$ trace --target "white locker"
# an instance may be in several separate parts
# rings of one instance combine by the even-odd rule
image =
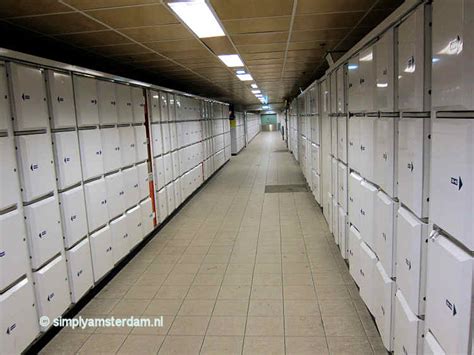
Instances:
[[[341,116],[337,117],[337,135],[338,139],[337,146],[337,155],[339,159],[340,160],[346,164],[347,164],[347,148],[348,150],[347,143],[348,145],[347,138],[347,116]]]
[[[170,153],[169,153],[163,156],[164,171],[164,174],[165,184],[168,184],[173,178],[173,168],[172,157]]]
[[[152,138],[152,142],[153,156],[157,156],[162,154],[163,150],[162,143],[161,128],[161,124],[152,124],[151,128]]]
[[[362,241],[360,234],[354,226],[350,226],[348,230],[348,253],[349,271],[356,284],[360,287],[361,285],[361,276],[360,272],[361,266],[361,249],[360,245]]]
[[[338,195],[337,197],[339,205],[345,210],[343,211],[347,211],[348,207],[347,205],[348,195],[348,172],[347,167],[344,163],[340,162],[338,162],[338,172],[337,176],[338,180]]]
[[[348,111],[352,113],[359,112],[363,109],[362,104],[362,100],[360,86],[361,75],[360,71],[359,62],[359,55],[356,55],[349,60],[347,68],[347,72],[348,88],[347,92],[348,98]]]
[[[71,303],[66,264],[64,257],[60,255],[39,270],[33,273],[34,283],[36,295],[38,315],[40,319],[45,316],[52,320],[62,315]],[[40,324],[41,331],[45,331],[52,325],[52,321],[49,325],[45,326]]]
[[[171,123],[169,129],[170,127],[170,146],[171,150],[175,150],[179,148],[178,139],[176,128],[176,124],[175,123]],[[195,139],[197,140],[201,139],[199,137]]]
[[[164,166],[163,161],[163,157],[161,156],[154,159],[154,175],[155,173],[154,179],[155,185],[157,190],[159,190],[165,186]]]
[[[175,180],[174,184],[175,196],[175,200],[176,208],[178,208],[181,204],[183,201],[182,202],[181,187],[181,178],[179,178]],[[210,159],[209,161],[211,161]]]
[[[71,301],[76,304],[87,292],[93,285],[93,275],[90,246],[88,237],[86,238],[70,249],[66,251],[66,257],[69,283],[71,294]]]
[[[135,205],[139,202],[140,193],[139,188],[138,175],[137,166],[132,167],[127,169],[122,170],[124,184],[125,198],[125,205],[127,209]]]
[[[105,227],[94,233],[90,235],[89,239],[90,241],[91,252],[93,272],[94,282],[96,283],[113,268],[114,264],[114,260],[112,250],[112,238],[111,231],[109,226],[105,226]]]
[[[60,190],[67,188],[80,182],[82,178],[81,165],[79,153],[79,146],[77,132],[75,131],[70,131],[66,132],[62,132],[52,133],[53,150],[54,152],[56,164],[55,163],[57,186]]]
[[[171,153],[172,158],[173,170],[173,179],[177,179],[179,177],[180,173],[180,168],[179,155],[179,151],[175,151]]]
[[[74,97],[72,81],[70,74],[62,73],[48,70],[48,76],[47,74],[51,108],[50,112],[51,118],[51,129],[58,129],[72,127],[76,127],[76,114],[74,104]]]
[[[344,259],[347,259],[347,251],[348,247],[347,236],[347,216],[345,210],[341,207],[339,207],[338,220],[338,244],[340,249],[341,255]]]
[[[129,241],[131,248],[137,245],[144,237],[142,229],[142,222],[141,217],[140,206],[137,206],[127,211],[127,222],[129,230],[128,234],[130,239]]]
[[[123,167],[130,166],[136,162],[136,146],[134,134],[134,128],[130,126],[124,127],[119,127],[119,132],[121,147],[120,152],[121,150],[122,164]]]
[[[118,128],[113,127],[111,128],[100,128],[102,146],[104,171],[106,173],[119,169],[122,165],[121,145],[120,142],[119,132]]]
[[[360,291],[359,289],[361,298],[364,302],[369,310],[371,314],[375,316],[377,310],[376,309],[375,279],[376,269],[377,257],[371,249],[363,240],[360,244],[360,285],[359,283]]]
[[[58,203],[55,197],[51,196],[33,204],[24,207],[25,221],[29,243],[28,244],[30,253],[31,265],[33,269],[37,269],[57,253],[63,248],[61,225],[58,207]]]
[[[333,158],[331,160],[331,192],[333,196],[336,200],[337,202],[338,194],[338,174],[337,176],[338,170],[338,163],[337,159]]]
[[[90,130],[79,130],[79,143],[80,149],[82,170],[83,180],[88,180],[95,177],[102,175],[104,172],[103,156],[102,152],[101,133],[99,129],[94,129]]]
[[[399,121],[398,152],[398,199],[419,217],[428,217],[427,204],[428,186],[427,182],[428,172],[424,167],[425,161],[428,160],[428,134],[424,128],[425,120],[421,118],[404,118]]]
[[[374,48],[371,46],[360,51],[359,56],[359,72],[360,78],[359,83],[360,83],[359,87],[360,103],[361,103],[360,110],[367,112],[371,112],[374,111],[375,102],[376,74],[376,69],[374,57]]]
[[[428,242],[426,301],[426,326],[439,342],[447,354],[464,354],[471,353],[472,349],[473,300],[474,260],[472,256],[442,235],[435,232]]]
[[[396,287],[396,283],[388,276],[380,262],[377,262],[374,278],[375,302],[375,312],[374,316],[383,343],[387,351],[393,351],[394,325],[394,307]]]
[[[312,174],[312,187],[313,195],[318,203],[319,204],[321,204],[321,196],[320,181],[320,177],[313,169]]]
[[[360,127],[360,146],[359,167],[361,175],[365,178],[370,181],[374,181],[375,146],[375,124],[378,118],[372,117],[366,117],[361,118]]]
[[[174,184],[172,181],[170,184],[166,186],[167,205],[168,209],[168,214],[171,214],[175,209],[175,201],[174,196],[175,198],[174,191]]]
[[[472,58],[473,52],[473,41],[472,34],[474,30],[473,11],[472,3],[467,0],[441,0],[433,3],[433,18],[432,51],[433,58],[432,71],[432,105],[435,110],[450,111],[474,111],[474,85],[471,79],[474,73]]]
[[[136,146],[136,162],[141,162],[147,159],[148,157],[148,144],[145,127],[144,125],[139,125],[141,126],[133,126],[134,130]]]
[[[23,217],[18,209],[0,216],[0,290],[4,290],[11,284],[22,276],[26,274],[29,269],[29,261],[27,251],[26,234]]]
[[[77,124],[80,127],[98,125],[99,123],[99,119],[98,100],[96,79],[74,75],[73,79],[76,110]]]
[[[361,158],[361,148],[360,150],[361,142],[360,138],[361,132],[361,122],[362,118],[360,117],[353,116],[348,119],[348,130],[349,128],[348,135],[348,163],[351,168],[355,170],[360,172]]]
[[[423,346],[423,351],[425,355],[445,355],[447,354],[444,350],[430,331],[428,330],[425,335],[424,337]]]
[[[35,134],[33,135],[27,135],[17,136],[16,138],[18,165],[20,172],[20,176],[21,188],[24,202],[31,201],[39,197],[47,194],[55,189],[54,163],[52,153],[51,142],[48,134]]]
[[[165,220],[168,215],[167,201],[166,188],[163,188],[157,192],[157,209],[159,222],[161,223]],[[189,195],[188,193],[184,193],[184,198],[185,198]],[[186,187],[181,184],[182,188],[185,189]]]
[[[150,96],[151,116],[151,122],[160,122],[161,120],[161,116],[160,112],[161,106],[161,102],[159,94],[157,91],[151,90],[150,92]]]
[[[430,214],[431,221],[446,231],[458,240],[470,250],[474,250],[474,221],[472,217],[474,213],[473,201],[472,197],[474,193],[472,186],[472,182],[474,178],[474,119],[434,119],[432,128],[431,163]]]
[[[108,215],[111,219],[116,217],[124,212],[126,208],[125,197],[125,192],[124,177],[122,171],[106,176],[105,179],[107,195],[107,201]]]
[[[428,225],[419,220],[417,217],[401,206],[398,211],[396,235],[396,268],[397,286],[403,293],[410,308],[416,315],[424,315],[425,297],[426,267],[426,251],[428,236]]]
[[[348,211],[349,219],[350,223],[354,225],[359,229],[361,224],[361,215],[360,211],[362,207],[361,197],[362,193],[362,188],[361,183],[363,180],[361,176],[354,172],[351,172],[348,179]]]
[[[423,336],[424,322],[413,313],[408,304],[404,296],[400,290],[397,290],[395,300],[395,316],[394,349],[394,354],[423,354]]]
[[[144,123],[145,121],[145,99],[144,95],[143,88],[139,87],[132,87],[131,90],[132,99],[133,111],[133,117],[134,123]]]
[[[139,187],[139,199],[142,200],[147,197],[148,197],[150,193],[149,178],[148,167],[148,163],[144,162],[138,165],[137,166],[138,179]]]
[[[419,6],[416,10],[401,23],[398,28],[398,105],[400,111],[411,112],[416,111],[418,112],[426,110],[424,103],[425,88],[424,83],[425,78],[424,74],[425,66],[425,6]]]
[[[160,114],[161,112],[161,120],[162,122],[166,122],[169,120],[168,103],[168,98],[167,93],[163,92],[160,92],[161,109]]]
[[[115,89],[115,84],[113,82],[101,80],[97,80],[98,103],[99,119],[101,125],[114,125],[118,123],[117,110],[117,103]]]
[[[331,124],[331,154],[336,158],[338,157],[337,152],[338,154],[338,130],[337,123],[338,119],[336,116],[332,116],[331,118],[330,116]]]
[[[15,131],[24,131],[47,128],[49,119],[46,97],[45,84],[43,74],[43,70],[14,63],[10,63],[10,77],[12,86],[12,98],[14,113],[13,125]]]
[[[395,112],[394,95],[394,39],[394,29],[392,28],[380,37],[380,39],[374,44],[374,52],[376,69],[375,102],[375,111],[384,112]]]
[[[106,184],[104,178],[103,178],[84,184],[84,189],[89,232],[91,232],[106,224],[109,219],[108,207],[107,200],[107,193]]]
[[[142,232],[143,236],[147,236],[154,228],[153,219],[154,221],[154,215],[152,207],[152,202],[150,198],[147,198],[147,199],[141,202],[140,205],[140,209],[142,225]],[[174,194],[174,191],[171,192]]]
[[[0,66],[0,131],[6,131],[9,126],[8,122],[11,120],[11,116],[9,99],[9,95],[8,86],[5,67],[4,68],[3,62]]]
[[[131,90],[130,86],[125,85],[121,84],[116,84],[116,98],[117,102],[118,122],[120,124],[126,124],[133,123],[133,116],[132,103]]]
[[[377,198],[375,202],[375,211],[374,218],[375,224],[374,239],[375,237],[374,249],[384,269],[390,278],[395,276],[395,249],[396,245],[395,240],[395,220],[398,207],[398,202],[393,201],[390,197],[381,191],[377,192]]]
[[[394,117],[381,117],[376,120],[375,127],[375,149],[374,172],[374,180],[389,196],[396,197],[395,174],[395,167],[396,157],[395,159],[396,148],[395,144],[398,143],[398,118]]]
[[[163,153],[167,153],[169,152],[171,148],[170,131],[169,126],[171,125],[168,123],[162,123],[161,131],[162,131],[163,152]]]
[[[371,249],[375,250],[375,235],[374,231],[375,223],[375,209],[378,189],[373,185],[366,181],[361,181],[360,208],[360,233],[363,240],[368,244]]]
[[[79,186],[59,194],[59,202],[62,221],[63,234],[64,244],[66,248],[69,248],[86,235],[88,231],[84,195],[82,186]]]
[[[0,170],[0,210],[7,208],[18,202],[20,195],[20,187],[19,187],[14,147],[13,139],[8,137],[0,137],[0,160],[2,163]]]
[[[132,247],[129,232],[128,220],[127,215],[123,215],[118,218],[110,222],[110,226],[112,242],[112,252],[114,264],[117,264],[123,257],[127,255],[131,248]]]
[[[316,116],[312,116],[310,121],[311,123],[311,138],[312,142],[319,145],[320,141],[319,134],[319,116],[315,115]]]
[[[344,77],[348,74],[346,74],[346,66],[342,65],[336,69],[336,74],[337,96],[337,112],[340,113],[346,113],[345,90],[346,78]]]
[[[32,282],[25,278],[0,296],[0,324],[2,331],[0,334],[0,344],[2,344],[2,351],[6,354],[21,354],[27,347],[36,337],[39,333],[38,319],[35,304],[35,299]]]

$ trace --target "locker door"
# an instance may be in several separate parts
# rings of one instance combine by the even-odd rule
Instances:
[[[122,170],[123,176],[125,196],[125,205],[127,209],[135,205],[139,202],[139,192],[138,174],[136,166],[126,169]]]
[[[132,99],[133,111],[133,115],[134,123],[144,123],[145,121],[145,99],[144,95],[143,88],[139,87],[132,87],[131,90]]]
[[[115,88],[115,84],[113,82],[101,80],[97,80],[98,101],[99,119],[101,125],[114,125],[118,123],[116,97]]]
[[[165,180],[164,173],[163,157],[158,157],[154,159],[154,163],[155,183],[156,189],[158,190],[164,187]]]
[[[399,121],[398,152],[398,196],[401,202],[414,212],[418,217],[427,217],[427,202],[425,201],[428,187],[424,181],[428,172],[424,171],[424,164],[425,154],[429,153],[424,151],[424,140],[428,138],[423,129],[424,120],[415,118],[411,119],[405,118]]]
[[[90,250],[89,239],[86,238],[71,249],[66,251],[66,257],[70,290],[71,290],[71,299],[73,303],[77,303],[93,285],[93,274],[91,260],[91,254]]]
[[[341,255],[345,260],[347,257],[347,216],[345,211],[343,208],[339,207],[338,220],[338,244],[340,249]]]
[[[67,272],[66,263],[62,255],[59,256],[39,270],[33,273],[33,278],[34,278],[39,317],[47,316],[51,320],[61,316],[71,303]],[[41,331],[46,331],[51,324],[44,326],[40,324]]]
[[[444,350],[430,331],[428,330],[425,335],[424,337],[423,346],[423,350],[424,354],[429,355],[445,355],[447,354]]]
[[[361,285],[361,276],[360,272],[361,264],[361,249],[360,245],[362,241],[360,234],[354,226],[350,226],[348,233],[348,253],[349,271],[356,284],[360,287]]]
[[[140,204],[140,208],[142,224],[142,230],[143,236],[147,236],[154,228],[153,224],[154,214],[152,208],[152,203],[150,198],[145,199],[147,200],[141,202]],[[174,194],[174,191],[171,192]]]
[[[472,60],[473,30],[473,23],[472,4],[468,1],[452,1],[442,0],[433,4],[433,33],[432,37],[433,69],[432,75],[433,93],[432,102],[435,110],[452,111],[470,111],[474,110],[473,100],[474,87],[471,79],[473,72]]]
[[[375,110],[383,112],[395,112],[394,95],[394,28],[390,29],[376,42],[374,50],[376,70],[376,82],[375,89],[376,93],[375,100]]]
[[[60,190],[64,189],[80,182],[82,177],[81,174],[81,166],[79,152],[78,136],[76,131],[70,131],[68,132],[62,132],[52,133],[53,148],[56,164],[55,164],[57,180],[57,185]]]
[[[332,203],[332,233],[335,240],[335,243],[338,244],[339,242],[339,233],[338,229],[339,225],[338,221],[339,215],[339,208],[337,202],[337,200],[333,198]]]
[[[337,134],[338,138],[338,142],[337,151],[339,160],[340,160],[347,164],[347,117],[345,116],[339,116],[337,119],[337,128],[338,132]]]
[[[346,76],[345,70],[345,66],[343,65],[339,67],[338,67],[336,71],[336,75],[337,97],[337,112],[340,113],[344,113],[346,112],[345,93],[345,74]],[[317,114],[317,111],[313,112]]]
[[[2,352],[9,354],[18,354],[24,351],[29,344],[35,339],[39,332],[38,321],[35,298],[32,283],[31,281],[25,278],[0,296],[0,308],[2,332],[0,334],[0,342],[2,345]]]
[[[18,178],[16,164],[14,149],[13,139],[8,137],[0,137],[0,160],[2,164],[0,171],[0,210],[11,206],[18,202],[20,189],[18,182]]]
[[[337,125],[337,117],[333,116],[331,118],[330,116],[331,124],[331,154],[335,157],[337,158],[338,139],[337,132],[338,134]]]
[[[47,106],[45,84],[43,74],[43,70],[14,63],[10,63],[10,75],[12,86],[12,91],[14,114],[13,125],[15,131],[23,131],[47,128],[49,118]]]
[[[375,275],[376,269],[377,257],[373,251],[369,247],[365,242],[361,242],[360,247],[360,271],[359,269],[360,277],[360,294],[361,298],[364,302],[372,315],[376,315],[376,309],[375,305],[376,303],[374,281],[375,283]],[[362,233],[361,235],[363,240]]]
[[[371,249],[375,249],[375,237],[374,233],[375,221],[375,208],[377,197],[377,193],[378,191],[376,187],[366,181],[361,181],[360,208],[360,233],[363,240],[368,244]]]
[[[151,128],[152,132],[152,142],[153,156],[157,156],[162,154],[163,150],[162,144],[161,129],[161,124],[152,124]]]
[[[360,51],[359,58],[359,63],[360,83],[359,87],[360,101],[361,105],[360,108],[362,111],[369,112],[374,111],[375,93],[376,84],[375,83],[376,69],[374,57],[374,48],[371,46],[367,48]]]
[[[320,185],[320,177],[313,169],[312,176],[313,180],[312,181],[312,186],[313,194],[318,204],[321,204]]]
[[[53,160],[51,146],[51,142],[47,134],[37,134],[33,135],[16,136],[16,139],[18,163],[20,172],[20,179],[23,198],[23,202],[31,201],[41,196],[45,195],[54,190],[55,186],[55,182]]]
[[[432,129],[431,161],[430,216],[431,221],[448,232],[470,250],[474,250],[474,222],[472,216],[474,212],[472,197],[474,193],[471,185],[474,178],[474,119],[434,119]]]
[[[125,193],[124,178],[121,171],[114,174],[106,176],[105,178],[107,193],[107,201],[108,213],[110,218],[114,218],[124,212],[126,208],[125,199]]]
[[[163,153],[165,153],[169,152],[171,147],[170,136],[170,132],[169,128],[170,124],[168,123],[163,123],[162,126],[162,133],[163,149]]]
[[[374,287],[376,292],[375,297],[376,302],[375,305],[375,320],[383,343],[387,351],[393,351],[394,325],[394,304],[396,288],[396,284],[386,273],[381,263],[378,261],[376,265]]]
[[[48,70],[48,82],[51,104],[51,128],[56,129],[72,127],[76,127],[76,114],[74,104],[74,97],[72,81],[70,74],[61,73]]]
[[[426,313],[426,328],[430,330],[448,354],[471,353],[472,332],[473,292],[473,257],[441,234],[435,234],[430,239],[428,245],[427,270]]]
[[[362,105],[360,91],[360,85],[361,75],[359,67],[359,56],[357,55],[349,60],[347,68],[348,68],[347,74],[348,86],[348,110],[352,113],[361,111]]]
[[[164,166],[164,170],[165,184],[168,184],[171,180],[172,182],[173,174],[173,167],[171,153],[167,153],[169,154],[164,155],[163,160]]]
[[[133,127],[134,129],[135,138],[136,146],[136,162],[140,162],[148,159],[148,145],[146,133],[145,128],[145,126],[141,125],[142,126],[137,126]]]
[[[374,181],[374,173],[375,151],[375,123],[377,119],[374,117],[362,117],[360,125],[360,150],[359,165],[360,171],[362,176],[371,181]]]
[[[119,169],[122,165],[121,145],[120,142],[119,129],[114,127],[112,128],[100,128],[103,156],[104,172],[107,173]]]
[[[117,264],[123,257],[127,255],[131,248],[132,247],[128,232],[129,230],[127,215],[124,215],[110,222],[110,226],[112,239],[112,252],[114,264]]]
[[[176,129],[176,123],[170,123],[170,146],[171,150],[176,150],[178,147],[178,139]],[[196,138],[197,141],[200,138]]]
[[[112,251],[112,237],[109,225],[105,227],[94,233],[89,236],[90,242],[92,262],[94,281],[96,283],[114,267],[114,261]]]
[[[348,187],[348,183],[347,166],[341,162],[338,162],[338,201],[339,205],[343,208],[344,211],[347,211]]]
[[[133,127],[126,126],[128,127],[119,127],[119,131],[121,147],[122,165],[124,167],[129,166],[135,163],[136,159],[136,146]]]
[[[8,86],[5,67],[4,65],[0,65],[0,131],[6,131],[8,128],[8,123],[12,116],[11,116],[9,99],[9,95]]]
[[[168,215],[167,200],[166,190],[167,189],[163,188],[157,193],[157,203],[158,215],[160,223],[161,223],[165,220]],[[185,198],[188,196],[187,192],[184,194]],[[186,187],[183,187],[183,184],[182,186],[185,190],[186,192]]]
[[[85,198],[89,232],[91,232],[106,224],[109,219],[107,199],[107,193],[106,186],[104,178],[90,182],[84,185]]]
[[[332,221],[333,221],[332,215],[333,211],[333,205],[332,200],[333,198],[331,192],[328,192],[327,195],[326,205],[327,217],[327,221],[330,232],[333,233],[333,225]]]
[[[424,83],[425,57],[424,53],[425,19],[425,10],[424,6],[419,6],[398,28],[398,105],[400,111],[425,111],[424,102]]]
[[[415,315],[411,310],[404,296],[400,290],[396,291],[395,304],[395,325],[394,354],[421,354],[422,348],[424,322]]]
[[[176,207],[178,207],[180,206],[182,202],[181,185],[181,178],[177,178],[174,183],[175,197],[175,201]]]
[[[94,129],[92,130],[79,130],[79,145],[80,149],[83,180],[88,180],[95,177],[102,175],[104,172],[103,155],[101,139],[101,133],[99,129]]]
[[[0,290],[4,290],[12,283],[17,280],[29,270],[29,261],[27,253],[26,234],[23,217],[19,210],[15,210],[0,216]]]
[[[172,156],[173,174],[173,179],[175,179],[179,177],[180,173],[179,153],[178,151],[174,151],[171,155]]]
[[[167,203],[168,209],[168,213],[171,214],[175,209],[174,189],[174,184],[173,182],[166,186]]]
[[[337,202],[338,194],[338,174],[337,176],[338,170],[338,163],[337,159],[333,158],[331,160],[332,165],[331,166],[331,191],[334,198]]]
[[[170,93],[168,93],[168,98],[169,116],[169,121],[175,121],[176,119],[176,110],[175,99],[175,95]]]
[[[159,122],[161,121],[161,117],[160,113],[161,103],[159,93],[156,91],[152,90],[150,91],[151,111],[151,122]]]
[[[148,164],[149,163],[145,162],[138,165],[137,166],[138,177],[139,189],[139,194],[140,198],[138,199],[142,200],[147,197],[148,197],[150,193],[149,180]]]
[[[73,79],[76,110],[77,124],[80,127],[95,125],[99,124],[98,100],[96,79],[74,75]]]
[[[135,246],[143,239],[142,222],[141,217],[140,206],[137,206],[127,212],[127,216],[129,232],[128,232],[130,240],[130,245],[132,249]]]
[[[377,194],[377,198],[375,202],[375,229],[374,233],[375,243],[374,242],[375,249],[374,249],[383,267],[389,277],[395,276],[395,233],[394,226],[395,216],[398,209],[398,203],[394,201],[387,195],[380,190]]]
[[[53,196],[48,198],[24,207],[25,221],[29,243],[28,242],[31,259],[31,265],[34,270],[38,268],[57,253],[63,248],[60,218],[57,199]]]
[[[357,171],[360,171],[360,166],[361,164],[360,159],[361,153],[360,148],[361,139],[360,141],[361,128],[360,127],[362,118],[353,116],[349,118],[348,123],[349,121],[348,144],[348,163],[351,168]]]
[[[426,243],[428,239],[428,225],[422,222],[418,218],[401,206],[398,211],[396,245],[396,266],[397,286],[403,293],[410,308],[416,315],[420,315],[424,314],[424,308],[426,264]]]
[[[128,85],[116,84],[116,97],[117,101],[118,123],[121,124],[128,124],[133,122],[133,115],[132,104],[131,89]]]
[[[374,173],[374,180],[389,196],[396,197],[395,180],[394,178],[395,174],[395,142],[398,141],[398,136],[396,139],[398,128],[398,119],[393,117],[381,117],[376,120],[375,127],[375,150]]]
[[[162,122],[166,122],[169,120],[168,101],[167,93],[163,92],[160,92],[161,110],[161,120]]]
[[[311,129],[312,133],[311,134],[311,138],[312,142],[318,144],[318,146],[320,142],[319,135],[319,116],[312,116],[311,119]]]
[[[63,235],[64,243],[66,248],[69,248],[82,238],[87,235],[87,222],[85,204],[84,195],[82,186],[77,187],[59,194],[59,202],[62,221]]]

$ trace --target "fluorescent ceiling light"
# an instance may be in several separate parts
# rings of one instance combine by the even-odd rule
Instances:
[[[263,95],[261,94],[256,94],[254,95],[258,98],[263,98]]]
[[[388,83],[377,83],[377,87],[380,88],[386,88],[388,87]]]
[[[220,55],[218,56],[221,61],[229,67],[241,67],[245,65],[243,63],[238,54],[233,54],[231,55]]]
[[[204,38],[226,36],[216,18],[204,0],[186,0],[188,1],[169,2],[168,5],[177,16],[200,38]]]
[[[265,105],[261,107],[263,108],[261,109],[265,110],[269,109],[269,106],[267,105]]]
[[[261,91],[257,89],[258,90],[252,90],[252,93],[256,94],[260,94],[261,92]]]
[[[369,54],[365,55],[365,56],[360,58],[359,60],[365,62],[372,61],[373,59],[373,54],[371,51]]]
[[[249,74],[240,74],[236,76],[242,81],[252,81],[253,79],[253,77]]]
[[[258,87],[257,84],[253,83],[255,84],[251,84],[251,87],[255,89],[259,88]]]
[[[354,70],[358,69],[358,65],[354,64],[350,64],[349,66],[348,64],[348,69],[350,70]]]
[[[237,69],[236,74],[245,74],[246,73],[245,70],[238,70]]]

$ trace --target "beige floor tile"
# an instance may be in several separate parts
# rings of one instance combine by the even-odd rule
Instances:
[[[243,355],[260,355],[264,354],[269,355],[285,355],[285,350],[284,337],[264,337],[246,336],[244,339]]]
[[[320,316],[286,316],[285,321],[285,336],[313,336],[324,337],[325,335],[322,322]]]
[[[166,286],[164,285],[159,289],[155,296],[155,298],[164,299],[184,299],[190,287],[186,286]]]
[[[281,286],[261,286],[257,285],[252,287],[251,295],[251,299],[254,300],[258,299],[263,300],[281,300],[283,299],[282,288]]]
[[[152,315],[142,316],[141,318],[149,319],[150,324],[155,324],[155,319],[162,319],[162,326],[150,326],[136,327],[132,329],[130,335],[166,335],[168,332],[175,317],[174,315],[163,315],[157,314],[159,315]]]
[[[200,355],[240,355],[242,351],[243,343],[243,337],[237,336],[211,336],[207,335],[204,340],[204,343],[201,350]]]
[[[325,336],[316,337],[310,336],[312,337],[295,337],[287,336],[285,340],[286,350],[286,355],[312,355],[319,354],[317,355],[329,354],[328,346],[326,340]]]
[[[280,274],[254,274],[253,277],[253,281],[252,285],[257,286],[281,286],[282,284],[282,275]]]
[[[327,337],[362,337],[366,336],[364,329],[360,320],[358,316],[338,316],[334,317],[323,317],[323,321],[325,332]]]
[[[201,265],[201,263],[179,263],[174,266],[172,270],[173,273],[178,273],[195,274],[197,273]]]
[[[147,306],[150,301],[142,300],[136,300],[129,299],[125,300],[122,300],[115,305],[109,313],[110,315],[117,316],[138,316],[142,315]]]
[[[281,264],[279,263],[257,263],[255,266],[254,273],[257,274],[276,274],[281,275]]]
[[[219,292],[218,297],[219,300],[228,299],[232,299],[245,300],[249,298],[250,292],[250,286],[242,285],[222,285]]]
[[[246,332],[246,336],[283,336],[284,332],[283,327],[283,317],[248,317],[247,321]]]
[[[208,286],[221,285],[224,278],[224,275],[218,274],[197,274],[194,279],[193,284],[194,285]]]
[[[158,314],[165,315],[176,315],[182,303],[182,300],[162,299],[154,299],[149,303],[147,307],[143,313],[144,316],[150,315],[154,315]]]
[[[323,317],[340,316],[356,316],[358,315],[355,307],[353,303],[349,298],[349,300],[341,299],[329,300],[320,300],[319,303],[321,312]]]
[[[238,300],[217,300],[212,314],[215,316],[247,316],[248,306],[248,301],[246,300],[242,301]]]
[[[283,316],[283,300],[251,300],[250,303],[248,315],[251,316]]]
[[[161,355],[190,355],[199,354],[200,350],[203,340],[203,336],[167,336],[164,341],[162,345],[158,354]]]
[[[209,316],[212,314],[215,302],[215,300],[201,300],[185,299],[180,309],[178,314],[181,316]]]
[[[174,321],[169,332],[170,335],[205,335],[208,325],[210,317],[208,316],[177,316]]]
[[[356,337],[338,336],[334,337],[332,336],[328,336],[327,339],[329,350],[331,354],[339,354],[362,355],[373,354],[373,351],[369,342],[366,337]]]
[[[210,321],[209,326],[207,332],[208,335],[221,336],[243,336],[245,331],[246,317],[224,316],[213,316]]]
[[[211,286],[193,285],[189,290],[188,294],[186,295],[186,299],[216,299],[220,289],[220,286]]]
[[[173,270],[164,281],[161,285],[170,286],[189,286],[192,284],[195,277],[195,274],[189,273],[177,273]]]
[[[238,285],[246,285],[250,286],[252,283],[252,274],[242,274],[230,273],[226,273],[224,277],[222,285],[228,286],[231,285],[233,286]]]
[[[133,285],[130,289],[124,296],[124,299],[132,299],[151,300],[158,291],[160,287],[159,285],[155,286]]]
[[[123,355],[127,354],[131,355],[142,354],[156,354],[158,351],[164,339],[164,336],[144,335],[129,335],[124,342],[118,352],[119,355]]]
[[[313,282],[312,275],[307,273],[302,273],[304,274],[287,274],[283,275],[283,285],[286,286],[313,286]]]
[[[87,340],[90,336],[89,334],[73,333],[69,333],[61,331],[45,346],[41,352],[41,354],[55,354],[61,353],[68,354],[72,354],[77,352]]]
[[[100,314],[108,314],[120,301],[120,299],[100,298],[93,298],[79,313],[83,316],[88,316]]]
[[[95,354],[99,353],[106,354],[113,354],[118,351],[118,350],[126,339],[126,335],[108,334],[92,334],[78,351],[79,354]]]
[[[316,298],[316,294],[313,286],[291,286],[287,285],[283,287],[283,291],[285,300],[315,300]]]

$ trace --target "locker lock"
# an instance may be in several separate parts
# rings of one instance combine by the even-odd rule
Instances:
[[[21,96],[24,101],[27,100],[29,100],[31,98],[30,95],[23,93],[22,92],[22,96]]]
[[[59,96],[58,95],[57,100],[59,103],[64,102],[64,98]]]
[[[414,165],[413,162],[411,162],[407,164],[407,167],[412,173],[414,169]]]

